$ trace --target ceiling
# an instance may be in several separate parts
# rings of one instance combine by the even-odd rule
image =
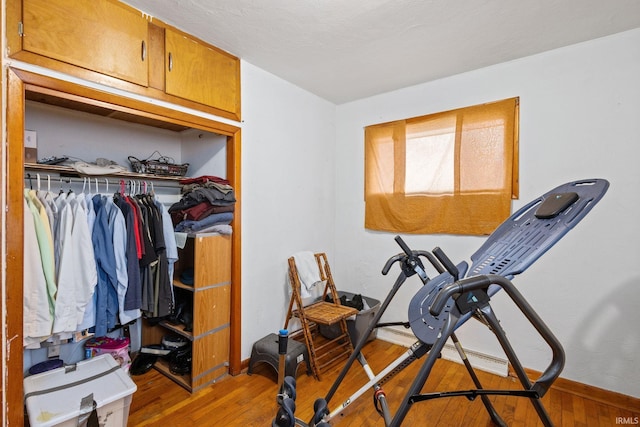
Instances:
[[[125,0],[129,5],[231,53],[256,66],[334,103],[338,104],[512,60],[545,51],[640,27],[640,0],[318,0]]]

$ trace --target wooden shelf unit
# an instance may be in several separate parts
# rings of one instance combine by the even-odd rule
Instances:
[[[165,334],[177,334],[190,340],[192,348],[192,361],[191,374],[179,376],[171,373],[166,362],[162,361],[155,367],[160,371],[190,391],[195,391],[222,378],[229,373],[231,288],[231,237],[213,233],[212,234],[198,234],[188,237],[184,248],[179,249],[179,261],[175,264],[173,285],[177,303],[183,298],[189,298],[188,305],[192,306],[193,320],[192,331],[187,331],[184,324],[173,324],[165,320],[153,326],[147,323],[143,330],[143,345],[159,344]],[[184,271],[193,269],[193,285],[183,283],[180,278]]]

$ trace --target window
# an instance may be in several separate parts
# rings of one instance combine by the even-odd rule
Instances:
[[[518,98],[511,99],[403,120],[369,126],[365,128],[365,228],[375,230],[408,233],[439,233],[480,235],[489,234],[511,214],[511,198],[518,198]]]

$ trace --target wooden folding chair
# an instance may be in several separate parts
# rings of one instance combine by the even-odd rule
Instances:
[[[292,292],[284,329],[288,328],[289,321],[294,317],[299,319],[307,348],[309,353],[312,371],[316,379],[320,380],[320,371],[342,358],[348,358],[354,350],[348,334],[346,319],[358,313],[357,309],[341,305],[340,301],[325,253],[314,254],[324,288],[321,300],[313,302],[305,306],[301,294],[301,284],[294,256],[288,259],[289,269],[289,278]],[[340,333],[335,338],[329,339],[320,336],[318,325],[338,325]],[[332,302],[324,301],[327,295],[331,296]]]

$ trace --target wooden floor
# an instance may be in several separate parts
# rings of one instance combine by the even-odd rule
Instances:
[[[259,363],[251,376],[244,374],[227,378],[211,386],[191,394],[154,370],[133,378],[138,387],[130,406],[129,426],[193,426],[270,426],[276,412],[277,375],[266,363]],[[551,388],[542,401],[556,426],[613,426],[623,424],[639,424],[640,407],[636,410],[624,409]],[[402,424],[408,426],[493,426],[479,398],[471,401],[463,397],[454,397],[415,403]],[[303,368],[298,369],[297,385],[296,416],[306,422],[312,417],[314,399],[325,396],[339,371],[340,365],[326,373],[320,382],[306,375]],[[444,360],[438,360],[422,392],[470,389],[474,387],[464,366]],[[535,426],[542,425],[528,399],[508,396],[492,396],[491,400],[499,413],[510,426]],[[369,392],[349,406],[344,416],[331,422],[337,426],[384,426],[384,422],[374,409],[372,396]],[[405,348],[376,339],[366,345],[363,352],[374,373],[378,373],[393,360],[406,351]],[[417,371],[424,361],[424,356],[383,385],[393,414],[412,382]],[[364,372],[359,363],[354,365],[329,405],[332,410],[367,381]],[[504,378],[479,371],[477,372],[485,389],[521,389],[513,378]]]

